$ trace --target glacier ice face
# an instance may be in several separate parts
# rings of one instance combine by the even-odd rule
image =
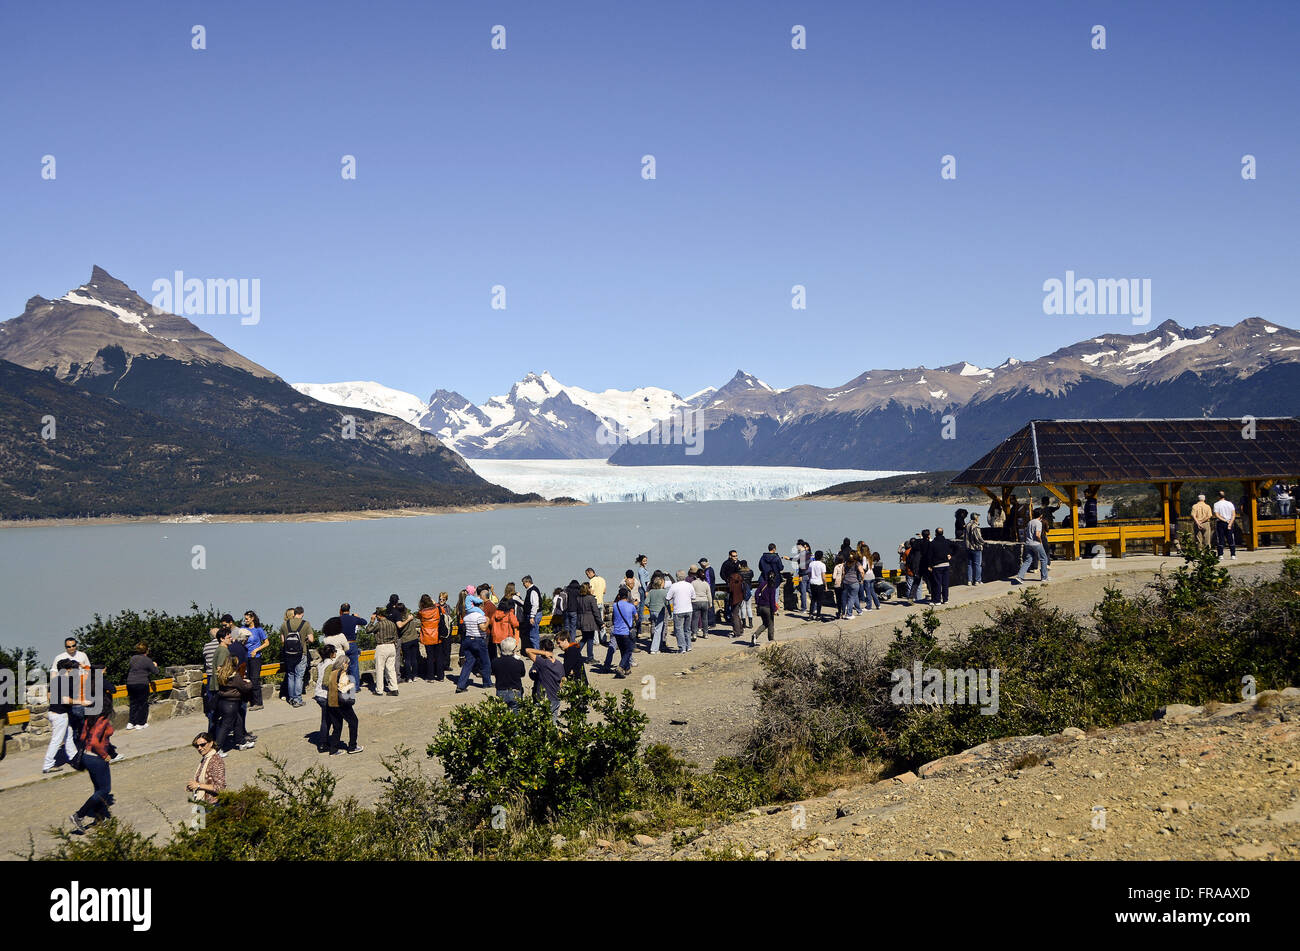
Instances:
[[[751,501],[791,498],[841,482],[881,478],[903,473],[891,471],[789,467],[707,466],[614,466],[598,459],[523,460],[469,459],[468,463],[481,477],[520,493],[536,492],[547,499],[566,496],[590,503],[679,501],[686,502],[734,500]]]

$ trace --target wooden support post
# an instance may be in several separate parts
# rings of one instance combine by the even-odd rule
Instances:
[[[1243,486],[1246,490],[1247,504],[1247,511],[1246,515],[1249,519],[1250,533],[1242,539],[1246,542],[1247,550],[1252,552],[1257,550],[1259,546],[1258,517],[1258,483],[1253,480],[1243,482]],[[1240,518],[1242,513],[1238,513]]]
[[[1162,482],[1156,486],[1160,492],[1160,516],[1161,520],[1165,525],[1165,539],[1161,546],[1164,550],[1165,555],[1169,555],[1169,483]]]
[[[1067,486],[1069,505],[1071,510],[1072,544],[1073,559],[1077,561],[1080,557],[1080,544],[1079,531],[1082,512],[1078,504],[1078,486],[1072,484]]]

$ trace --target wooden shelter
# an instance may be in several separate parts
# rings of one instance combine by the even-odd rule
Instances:
[[[1033,420],[953,479],[952,484],[977,487],[993,499],[999,499],[1013,521],[1009,500],[1016,487],[1040,486],[1065,504],[1074,516],[1069,527],[1055,528],[1046,533],[1049,544],[1064,543],[1077,559],[1083,546],[1105,543],[1116,556],[1122,555],[1129,539],[1152,539],[1167,555],[1172,545],[1171,525],[1180,517],[1177,508],[1180,489],[1188,481],[1241,481],[1248,504],[1243,532],[1245,549],[1255,551],[1263,534],[1280,534],[1300,541],[1300,512],[1288,518],[1258,519],[1260,493],[1278,482],[1300,482],[1300,420],[1293,418],[1246,418]],[[1143,484],[1155,485],[1161,502],[1160,520],[1135,524],[1099,524],[1091,529],[1080,526],[1079,489],[1092,496],[1104,485]]]

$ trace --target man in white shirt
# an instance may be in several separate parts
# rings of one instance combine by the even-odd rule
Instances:
[[[673,628],[679,653],[690,651],[692,643],[691,633],[693,609],[694,587],[687,579],[687,571],[683,569],[677,572],[677,579],[668,589],[667,597],[673,616]]]
[[[65,659],[73,659],[81,668],[90,668],[90,663],[88,657],[84,652],[78,649],[78,643],[75,638],[70,637],[65,640],[64,651],[55,657],[52,666],[53,669],[57,669],[59,661]]]
[[[1025,576],[1034,561],[1039,563],[1041,583],[1048,583],[1049,563],[1043,542],[1044,536],[1044,529],[1041,517],[1036,516],[1027,523],[1024,540],[1025,554],[1016,579],[1016,583],[1021,583],[1025,580]]]
[[[1215,517],[1216,535],[1216,547],[1218,558],[1222,558],[1225,541],[1230,549],[1232,559],[1236,559],[1234,526],[1235,520],[1235,506],[1226,497],[1225,491],[1220,490],[1218,499],[1213,506],[1213,513]]]
[[[807,572],[809,581],[810,599],[807,613],[809,617],[821,617],[822,602],[825,583],[824,577],[827,572],[825,563],[819,558],[814,557],[810,560]]]

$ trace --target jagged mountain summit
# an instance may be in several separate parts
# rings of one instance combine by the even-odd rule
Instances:
[[[159,312],[122,282],[95,266],[90,281],[58,299],[31,297],[22,315],[0,324],[0,361],[5,361],[6,403],[22,422],[53,416],[58,437],[34,440],[15,430],[6,454],[6,511],[22,515],[341,510],[515,501],[520,497],[477,476],[459,455],[428,433],[389,415],[358,408],[342,415],[336,407],[311,398],[178,315]],[[62,416],[44,407],[56,405],[68,411]]]

